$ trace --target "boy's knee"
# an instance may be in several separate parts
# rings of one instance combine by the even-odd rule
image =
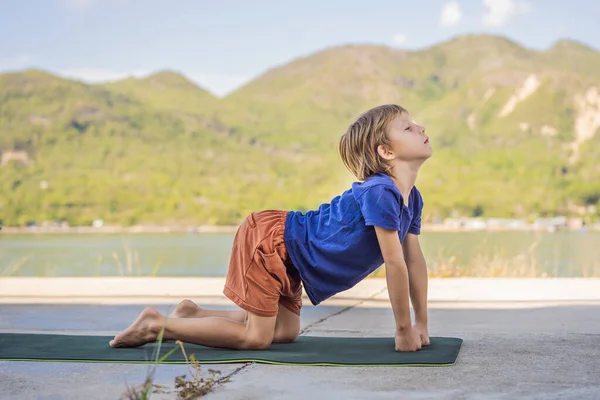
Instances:
[[[271,344],[272,338],[258,336],[256,335],[249,335],[243,339],[240,349],[251,350],[263,350],[268,348]]]
[[[297,338],[299,334],[299,326],[297,329],[294,327],[287,327],[283,328],[276,329],[274,337],[273,342],[278,343],[290,343],[294,342]]]
[[[285,333],[280,334],[274,338],[274,342],[279,343],[291,343],[295,341],[297,339],[298,333],[289,332],[285,332]]]

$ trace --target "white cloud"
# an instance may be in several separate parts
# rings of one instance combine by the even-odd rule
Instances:
[[[61,0],[61,4],[66,8],[70,8],[81,9],[93,7],[97,2],[97,0]]]
[[[35,62],[36,58],[33,54],[19,54],[18,55],[2,59],[0,59],[0,71],[7,71],[20,70],[32,67],[32,64]]]
[[[442,7],[439,24],[444,27],[449,27],[457,24],[461,20],[462,16],[462,12],[457,1],[452,1],[447,3]]]
[[[216,74],[210,74],[200,73],[190,75],[189,78],[201,87],[209,91],[219,97],[223,97],[228,94],[237,89],[252,79],[250,76],[242,75]]]
[[[404,34],[397,34],[392,37],[394,44],[400,46],[405,45],[408,39],[408,37]]]
[[[513,16],[523,13],[528,12],[531,8],[529,3],[513,0],[482,0],[487,10],[482,19],[483,24],[489,26],[495,26],[497,27],[505,25]]]
[[[142,77],[148,75],[149,71],[143,71],[139,70],[130,72],[120,72],[101,69],[83,68],[81,69],[70,69],[58,71],[58,74],[66,78],[79,80],[88,83],[98,83],[114,81],[125,79],[129,77]]]

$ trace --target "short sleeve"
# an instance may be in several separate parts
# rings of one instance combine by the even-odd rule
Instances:
[[[364,218],[366,226],[378,226],[387,229],[396,230],[400,230],[400,201],[397,195],[392,188],[386,185],[375,185],[366,189],[357,200]]]
[[[416,195],[414,196],[411,207],[413,207],[413,216],[410,227],[408,233],[416,235],[420,235],[421,225],[421,221],[423,205],[423,200],[421,195],[419,191],[415,188]]]

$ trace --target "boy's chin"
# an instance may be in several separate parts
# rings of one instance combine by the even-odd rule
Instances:
[[[427,150],[421,151],[417,157],[418,158],[424,161],[430,158],[433,154],[433,150],[432,148],[428,148]]]
[[[402,162],[411,165],[415,166],[420,166],[428,160],[431,156],[432,155],[419,155],[421,156],[416,156],[402,160]]]
[[[424,162],[433,156],[433,152],[431,148],[429,150],[417,152],[411,154],[407,154],[401,155],[398,157],[401,161],[409,163],[420,162]]]

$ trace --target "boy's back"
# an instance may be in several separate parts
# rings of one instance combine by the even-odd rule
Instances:
[[[354,182],[351,188],[317,209],[304,214],[300,212],[290,212],[287,217],[285,233],[285,242],[290,258],[300,274],[305,290],[311,301],[315,305],[335,294],[352,287],[383,264],[383,259],[374,228],[380,226],[397,231],[402,242],[407,233],[419,234],[423,202],[420,194],[415,186],[408,196],[408,206],[406,206],[402,194],[389,176],[384,174],[376,174],[361,182]]]

